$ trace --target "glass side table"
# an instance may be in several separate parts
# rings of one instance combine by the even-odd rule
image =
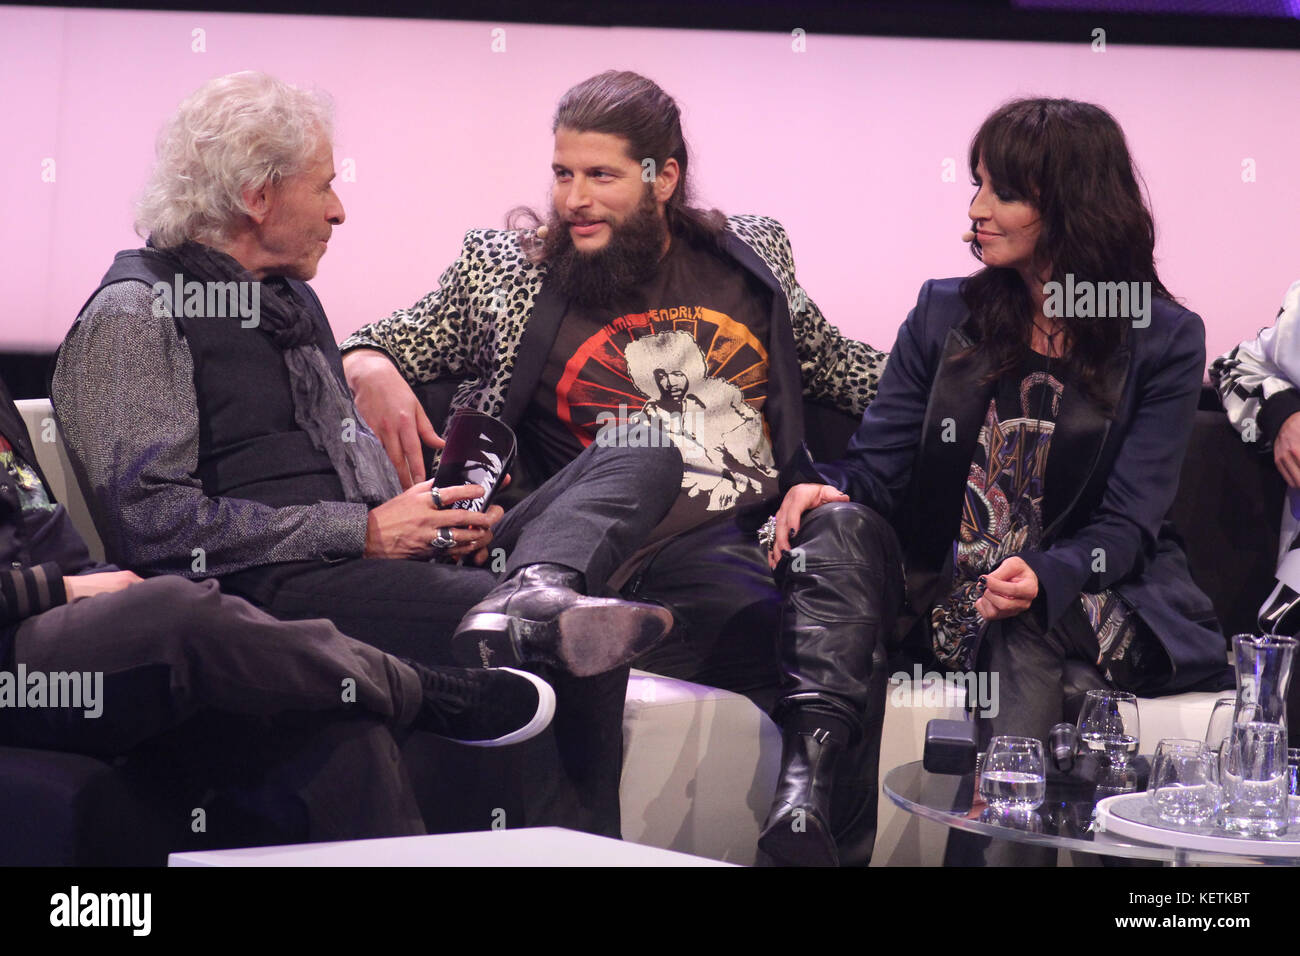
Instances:
[[[949,828],[997,840],[1045,848],[1134,860],[1148,860],[1170,865],[1244,865],[1249,864],[1300,865],[1300,844],[1296,856],[1263,855],[1253,852],[1244,838],[1241,851],[1223,852],[1169,846],[1123,838],[1097,830],[1093,821],[1097,801],[1108,794],[1094,795],[1089,788],[1048,780],[1046,801],[1034,811],[1005,812],[993,811],[977,799],[974,773],[960,776],[935,774],[924,771],[921,761],[912,761],[887,772],[882,785],[888,798],[903,810]]]

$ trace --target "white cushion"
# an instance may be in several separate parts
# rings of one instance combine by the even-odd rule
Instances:
[[[752,864],[756,857],[756,842],[774,793],[780,765],[781,739],[777,726],[747,698],[731,692],[634,670],[630,676],[624,720],[624,763],[620,787],[623,837],[635,842],[741,864]]]
[[[105,551],[92,519],[86,500],[78,483],[55,419],[49,399],[17,400],[16,405],[23,419],[36,454],[37,462],[45,476],[56,501],[64,504],[74,525],[85,541],[92,557],[99,561],[105,561]]]

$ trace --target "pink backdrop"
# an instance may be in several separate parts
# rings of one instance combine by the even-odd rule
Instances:
[[[132,205],[148,172],[156,129],[181,98],[212,76],[252,67],[331,92],[338,108],[337,164],[352,160],[356,181],[338,184],[348,214],[314,282],[340,336],[425,294],[456,255],[466,228],[500,225],[506,209],[520,202],[545,203],[549,175],[551,110],[568,85],[609,67],[649,74],[681,102],[701,199],[730,212],[756,212],[780,218],[791,234],[802,284],[843,331],[887,348],[925,278],[969,273],[975,267],[959,240],[971,191],[963,164],[965,146],[983,116],[1016,94],[1065,96],[1100,102],[1123,123],[1150,189],[1158,226],[1161,269],[1166,285],[1206,319],[1211,357],[1271,322],[1286,286],[1300,275],[1296,221],[1300,207],[1300,52],[1125,47],[1112,36],[1105,52],[1093,52],[1090,35],[1070,45],[809,36],[798,53],[789,35],[314,17],[116,12],[0,7],[0,173],[4,224],[0,232],[0,348],[53,347],[118,249],[140,244],[131,231]],[[943,182],[944,159],[956,162],[956,182]],[[1256,182],[1242,182],[1245,160],[1253,160]]]

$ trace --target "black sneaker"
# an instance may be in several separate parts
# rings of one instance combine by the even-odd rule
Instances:
[[[424,693],[424,707],[411,726],[470,746],[495,747],[517,743],[534,737],[549,726],[557,704],[552,686],[535,675],[510,668],[473,670],[425,665],[408,661],[420,677]]]

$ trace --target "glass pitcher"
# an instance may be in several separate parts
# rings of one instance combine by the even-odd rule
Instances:
[[[1287,741],[1286,702],[1294,653],[1298,643],[1294,638],[1271,635],[1259,636],[1243,634],[1233,636],[1237,689],[1231,734],[1225,742],[1220,755],[1220,777],[1224,795],[1217,822],[1226,829],[1254,836],[1285,833],[1289,824],[1286,749]]]
[[[1233,637],[1237,690],[1236,704],[1234,710],[1233,724],[1256,723],[1286,725],[1286,703],[1295,650],[1300,642],[1285,636],[1240,634]]]

